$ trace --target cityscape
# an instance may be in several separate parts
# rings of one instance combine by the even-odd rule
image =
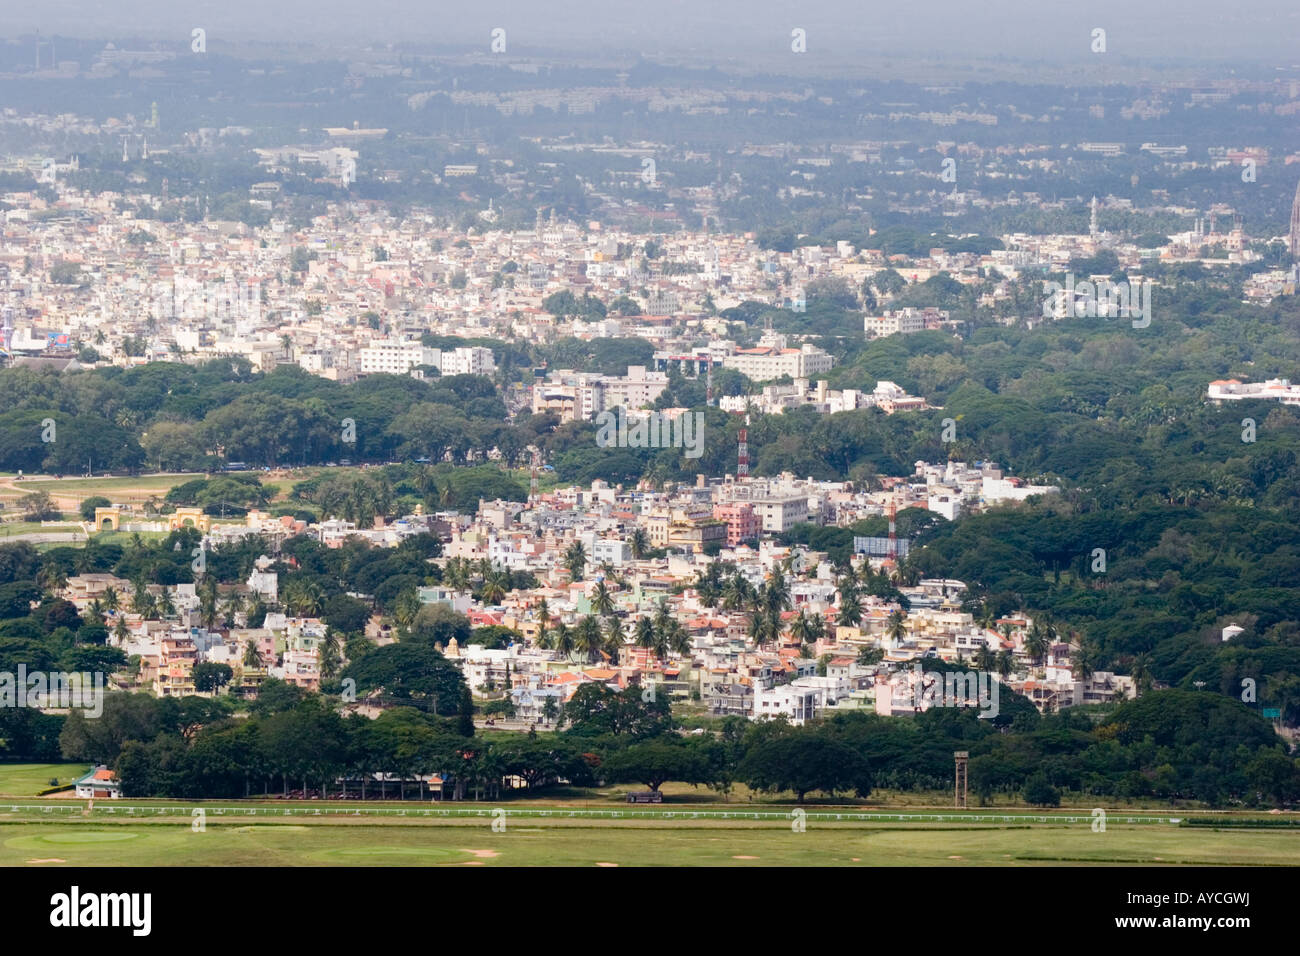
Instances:
[[[1295,11],[1270,2],[1249,25],[1204,5],[1131,20],[1111,5],[1051,17],[1054,60],[1024,47],[1046,12],[976,14],[982,47],[941,26],[882,11],[878,37],[830,1],[807,10],[665,7],[680,34],[633,11],[560,4],[554,24],[504,2],[439,23],[404,0],[383,0],[354,31],[299,3],[184,14],[133,0],[116,17],[66,2],[0,21],[0,481],[0,817],[0,863],[31,867],[286,866],[907,867],[1290,866],[1300,862],[1300,458],[1300,88]],[[1101,927],[1249,928],[1248,909],[1219,899],[1170,924],[1159,895],[1097,896]],[[49,925],[150,928],[146,899],[110,923],[107,902],[63,879]]]

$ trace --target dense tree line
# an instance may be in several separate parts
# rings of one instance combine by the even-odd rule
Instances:
[[[1288,805],[1300,796],[1300,771],[1268,724],[1240,704],[1207,692],[1161,691],[1125,704],[1099,722],[1083,711],[1041,718],[1023,699],[1009,721],[981,720],[972,710],[935,708],[913,717],[889,718],[851,711],[798,727],[783,722],[723,718],[701,735],[681,733],[666,706],[633,687],[619,693],[597,684],[582,687],[561,713],[559,732],[476,734],[464,687],[446,716],[407,706],[393,707],[374,720],[338,712],[327,699],[269,680],[262,696],[241,715],[227,699],[156,700],[143,695],[113,694],[102,717],[91,722],[75,712],[64,720],[59,739],[65,758],[103,761],[117,768],[128,796],[237,797],[308,791],[375,796],[423,792],[418,777],[436,773],[448,781],[444,796],[462,799],[500,796],[511,777],[521,781],[525,796],[558,784],[587,788],[605,783],[639,784],[655,789],[672,780],[728,794],[740,783],[757,792],[828,798],[867,797],[874,788],[930,792],[950,788],[954,749],[971,752],[971,789],[981,801],[1008,795],[1045,806],[1066,797],[1197,801],[1212,805]]]

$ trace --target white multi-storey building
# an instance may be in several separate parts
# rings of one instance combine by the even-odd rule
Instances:
[[[406,374],[417,366],[426,365],[440,367],[439,350],[426,348],[419,343],[393,339],[372,341],[368,346],[359,350],[358,355],[359,370],[361,374]]]
[[[796,524],[807,522],[809,513],[807,496],[802,495],[757,498],[751,502],[756,516],[760,519],[762,531],[782,534]]]
[[[534,386],[532,408],[534,415],[550,411],[557,413],[563,421],[589,420],[598,413],[616,408],[637,409],[653,403],[668,385],[667,373],[648,371],[644,366],[629,366],[627,374],[621,377],[561,370],[553,373],[551,381]]]
[[[810,377],[830,370],[833,364],[833,357],[819,348],[806,344],[797,349],[774,346],[762,346],[752,349],[740,349],[725,358],[722,363],[724,367],[733,369],[756,381],[766,381],[784,376],[788,376],[793,379]]]
[[[909,307],[900,310],[884,312],[881,316],[864,316],[864,330],[868,335],[876,337],[894,334],[910,334],[922,331],[929,327],[936,327],[949,318],[949,313],[933,309],[918,309]]]
[[[493,353],[490,349],[482,347],[459,347],[451,351],[441,352],[437,362],[432,364],[437,364],[443,376],[468,374],[473,375],[492,375],[496,369]],[[437,353],[439,350],[428,350]]]

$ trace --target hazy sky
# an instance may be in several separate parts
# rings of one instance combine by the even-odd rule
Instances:
[[[0,9],[0,34],[10,37],[39,31],[81,37],[137,36],[178,39],[202,25],[212,42],[224,37],[277,43],[304,40],[348,43],[417,41],[486,46],[491,28],[505,27],[510,48],[545,47],[599,55],[603,52],[688,53],[719,58],[753,57],[759,67],[767,57],[790,56],[790,29],[802,26],[808,33],[808,52],[867,57],[901,53],[1064,60],[1087,54],[1091,29],[1105,28],[1109,53],[1146,60],[1224,59],[1261,61],[1291,68],[1300,63],[1300,0],[1090,0],[900,0],[891,4],[870,0],[520,0],[109,0],[37,0],[35,4],[4,3]]]

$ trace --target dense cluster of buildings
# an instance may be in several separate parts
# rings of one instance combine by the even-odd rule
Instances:
[[[509,591],[497,604],[483,604],[470,588],[442,585],[420,588],[420,602],[445,604],[468,617],[473,627],[502,626],[517,633],[509,647],[451,643],[444,652],[460,664],[473,690],[485,699],[510,697],[517,717],[544,720],[582,684],[594,681],[617,687],[653,683],[676,699],[697,703],[715,714],[786,717],[798,723],[833,708],[864,707],[892,713],[903,692],[891,689],[914,660],[971,660],[980,649],[1012,655],[1004,679],[1046,708],[1069,706],[1132,687],[1112,674],[1073,680],[1067,645],[1057,646],[1042,667],[1029,660],[1023,646],[1028,620],[1013,618],[983,628],[961,609],[961,581],[895,581],[909,605],[863,596],[861,619],[844,625],[835,569],[825,553],[777,544],[772,538],[805,523],[844,525],[902,507],[928,507],[954,518],[958,502],[969,509],[1054,489],[1024,485],[986,465],[931,465],[921,462],[914,478],[874,491],[786,475],[770,478],[707,480],[662,490],[614,488],[600,482],[534,496],[529,502],[483,501],[475,513],[416,514],[364,528],[332,516],[315,523],[253,511],[240,522],[201,521],[206,548],[253,534],[268,542],[268,552],[290,535],[310,535],[329,548],[359,538],[377,547],[393,547],[412,534],[435,533],[445,542],[438,564],[459,560],[533,574],[537,587]],[[133,614],[133,583],[107,574],[76,574],[61,590],[78,608],[104,607],[109,588],[119,597],[108,614],[112,642],[137,662],[117,683],[171,697],[200,693],[193,670],[200,663],[226,664],[234,676],[225,691],[251,695],[270,676],[307,688],[320,687],[325,622],[316,617],[298,617],[276,609],[284,594],[268,553],[240,586],[222,586],[216,620],[204,615],[195,584],[147,587],[165,613]],[[789,584],[789,609],[782,614],[782,634],[759,645],[750,639],[748,610],[704,598],[697,582],[715,558],[757,588],[779,568]],[[598,613],[593,601],[598,584],[608,589],[627,638],[620,649],[580,661],[546,647],[540,610],[544,601],[550,628]],[[662,607],[689,635],[689,651],[658,656],[632,640],[636,618],[658,615]],[[819,619],[821,636],[805,646],[789,632],[798,615]],[[897,572],[897,555],[855,554],[854,567],[868,561],[883,575]],[[176,524],[176,515],[150,525],[111,509],[122,527],[157,531]],[[381,644],[395,639],[389,622],[376,613],[365,632]],[[587,556],[583,574],[575,580],[564,557],[576,542]],[[272,609],[256,627],[246,625],[254,598]],[[651,551],[633,549],[639,531]]]
[[[1065,269],[1072,260],[1107,248],[1130,273],[1152,259],[1221,265],[1258,259],[1238,219],[1226,231],[1187,208],[1194,226],[1159,249],[1146,249],[1099,229],[1097,210],[1122,206],[1125,200],[1094,198],[1091,228],[1084,235],[1006,235],[987,255],[934,248],[925,255],[891,255],[843,241],[782,251],[761,247],[753,235],[681,230],[656,238],[654,259],[647,258],[647,237],[596,221],[576,223],[538,217],[533,229],[498,229],[490,207],[468,233],[417,210],[395,219],[380,202],[333,202],[305,228],[281,218],[275,181],[250,186],[250,200],[270,218],[264,226],[229,220],[140,218],[142,208],[165,201],[163,196],[132,197],[73,189],[56,163],[40,169],[48,181],[41,191],[3,193],[0,298],[14,311],[4,347],[12,354],[79,352],[80,361],[125,364],[243,355],[262,371],[292,363],[320,376],[347,381],[362,375],[433,368],[445,374],[491,374],[496,368],[491,350],[480,346],[437,350],[422,345],[424,334],[530,342],[618,337],[642,338],[655,346],[652,371],[734,369],[756,382],[816,378],[832,369],[833,356],[793,334],[767,334],[755,345],[736,344],[726,310],[746,302],[801,309],[806,286],[823,279],[844,279],[852,290],[888,268],[910,285],[944,274],[961,285],[984,285],[980,306],[1007,306],[1017,277]],[[889,306],[892,296],[881,292],[882,309],[863,318],[864,335],[872,337],[957,327],[946,311]],[[336,144],[316,151],[262,150],[264,163],[308,161],[346,179],[351,148]],[[608,313],[555,314],[543,304],[558,291],[620,307]],[[1286,291],[1287,273],[1253,278],[1255,292]],[[1041,307],[1016,316],[1001,308],[1008,321],[1035,321]],[[330,144],[366,130],[327,132]]]

